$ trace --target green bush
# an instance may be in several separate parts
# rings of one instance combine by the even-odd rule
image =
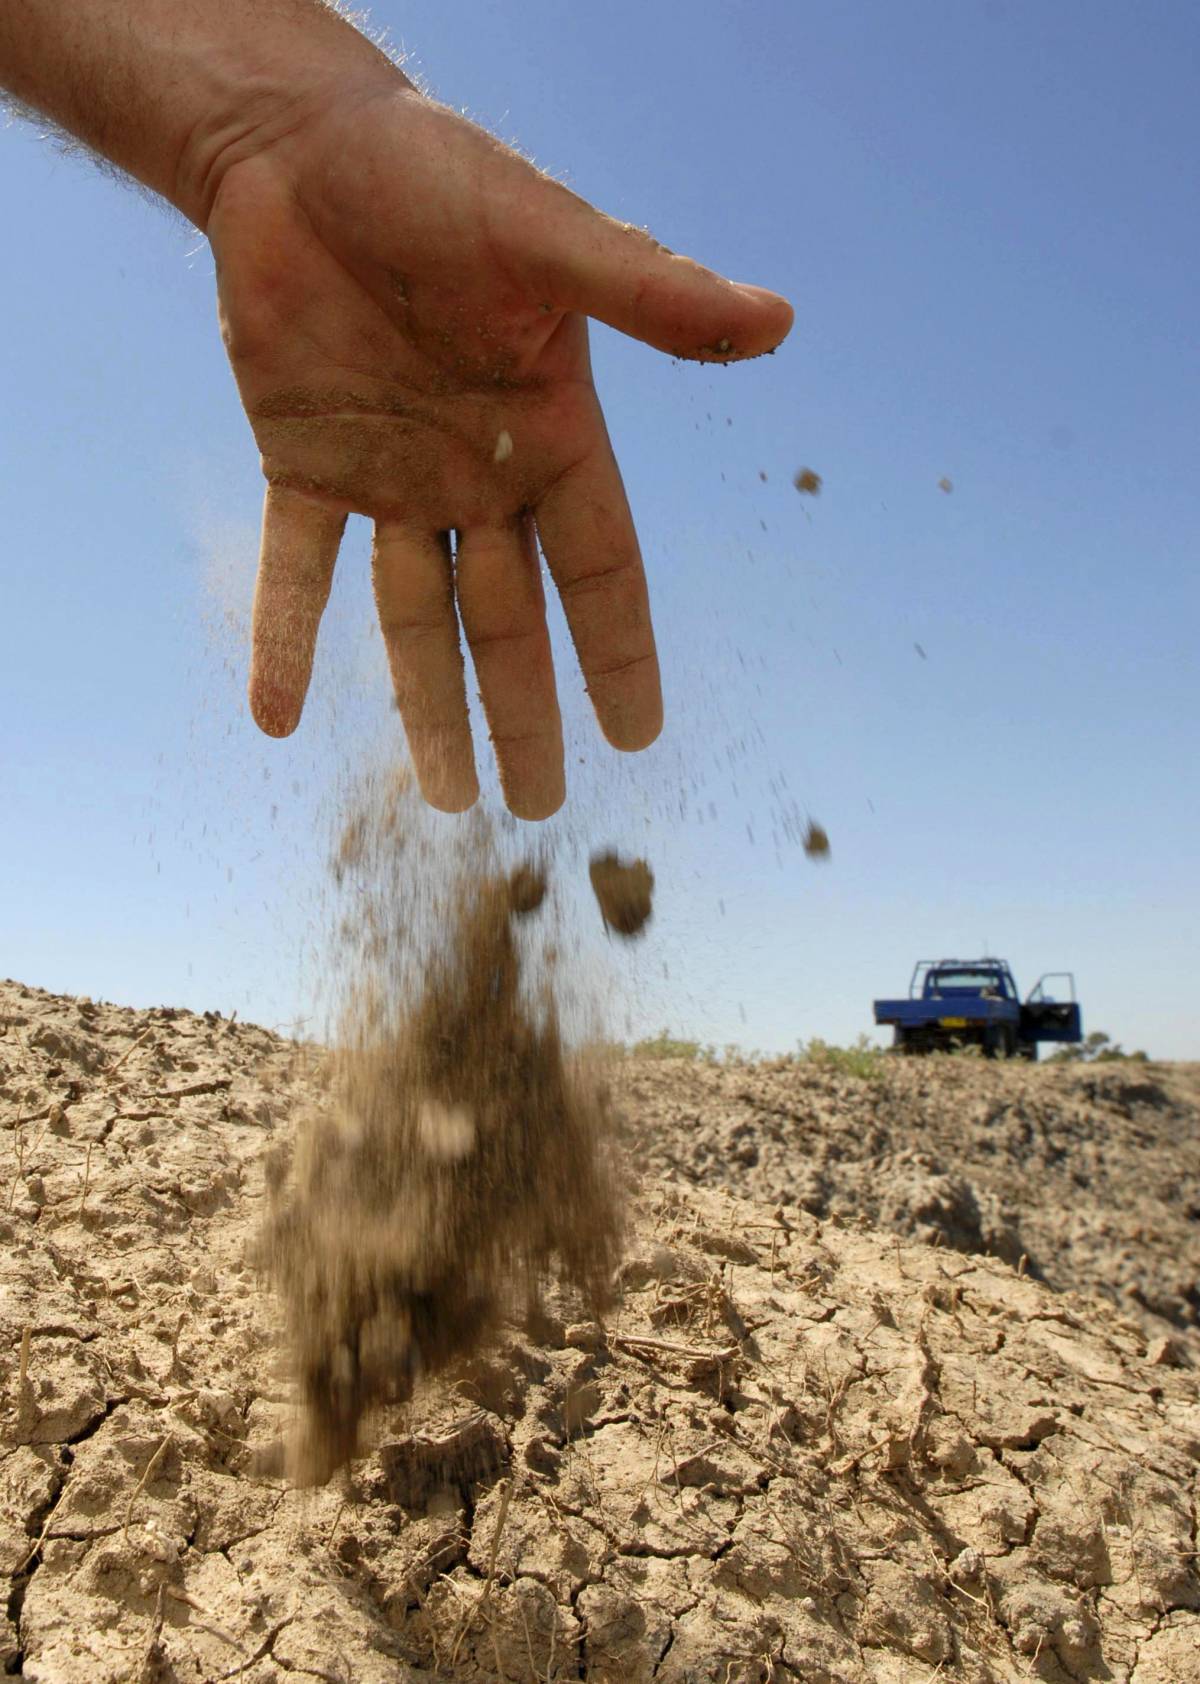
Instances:
[[[1149,1062],[1148,1055],[1142,1050],[1127,1052],[1105,1032],[1093,1031],[1087,1035],[1082,1043],[1063,1046],[1050,1055],[1046,1062],[1097,1063],[1124,1061],[1144,1063]]]
[[[657,1059],[675,1059],[690,1062],[715,1062],[716,1050],[712,1045],[675,1037],[664,1027],[656,1036],[648,1037],[634,1043],[628,1050],[632,1056]]]
[[[841,1047],[816,1037],[798,1044],[798,1057],[804,1061],[863,1080],[880,1079],[884,1073],[883,1050],[871,1042],[867,1035],[861,1033],[849,1047]]]
[[[649,1059],[671,1059],[693,1063],[739,1065],[763,1063],[774,1068],[804,1062],[862,1080],[881,1079],[886,1069],[884,1050],[871,1042],[868,1036],[861,1034],[852,1045],[844,1047],[816,1038],[798,1044],[796,1053],[779,1058],[731,1042],[719,1048],[712,1044],[675,1036],[665,1026],[658,1034],[638,1040],[624,1049],[628,1056]]]

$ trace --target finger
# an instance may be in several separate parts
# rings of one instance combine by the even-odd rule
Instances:
[[[636,536],[617,465],[603,433],[601,446],[553,484],[536,509],[537,529],[552,577],[557,585],[582,671],[602,731],[615,748],[631,751],[644,748],[656,738],[662,728],[662,695],[645,575]]]
[[[478,682],[506,802],[515,815],[529,820],[546,818],[561,806],[565,793],[562,732],[539,567],[531,522],[522,516],[506,526],[473,528],[458,536],[455,575],[459,607]]]
[[[300,493],[268,485],[265,499],[260,554],[253,605],[249,697],[252,715],[261,730],[271,736],[285,737],[294,731],[300,719],[310,680],[319,623],[328,599],[345,518]]]
[[[696,360],[729,361],[760,355],[775,349],[790,331],[795,314],[787,300],[768,289],[730,281],[686,257],[671,252],[642,230],[613,220],[551,182],[546,185],[555,194],[554,216],[544,217],[537,248],[548,252],[548,284],[556,306],[584,313],[667,354]]]
[[[394,523],[381,522],[376,525],[372,559],[374,593],[394,689],[416,775],[426,801],[443,811],[458,812],[472,806],[478,794],[465,687],[464,666],[454,602],[452,570],[447,535],[423,532]]]

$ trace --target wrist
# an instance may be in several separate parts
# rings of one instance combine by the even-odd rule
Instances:
[[[384,54],[333,12],[314,6],[305,18],[306,28],[288,27],[273,37],[224,43],[208,52],[199,81],[203,89],[200,114],[186,127],[167,197],[200,229],[206,231],[225,175],[238,164],[273,151],[299,130],[313,126],[335,103],[342,108],[412,85]]]

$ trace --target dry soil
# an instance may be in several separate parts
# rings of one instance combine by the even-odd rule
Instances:
[[[361,1455],[323,1487],[299,1488],[277,1471],[298,1411],[297,1370],[278,1345],[280,1314],[253,1261],[267,1217],[267,1166],[305,1114],[328,1105],[329,1061],[259,1028],[171,1009],[136,1011],[0,984],[1,1549],[12,1585],[1,1647],[7,1672],[46,1684],[317,1678],[347,1684],[588,1678],[599,1684],[906,1684],[1024,1680],[1189,1684],[1200,1678],[1200,1581],[1197,1577],[1197,1071],[1185,1068],[1025,1069],[943,1060],[897,1064],[873,1081],[802,1063],[767,1067],[624,1063],[611,1082],[637,1184],[612,1308],[599,1320],[559,1281],[456,1366],[417,1382],[409,1402],[376,1402]]]

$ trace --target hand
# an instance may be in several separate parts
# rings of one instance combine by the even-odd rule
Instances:
[[[219,183],[207,225],[217,264],[222,331],[268,479],[253,625],[250,706],[262,730],[283,737],[298,725],[345,518],[356,511],[374,520],[373,583],[397,701],[421,789],[433,806],[461,811],[478,796],[458,621],[469,644],[507,804],[524,819],[545,818],[564,800],[562,736],[537,552],[539,542],[560,595],[596,715],[610,743],[626,751],[648,746],[662,727],[661,693],[642,561],[589,369],[587,315],[678,357],[725,361],[770,351],[788,331],[793,312],[778,295],[728,282],[597,212],[477,128],[392,78],[351,85],[283,137],[230,165]]]

